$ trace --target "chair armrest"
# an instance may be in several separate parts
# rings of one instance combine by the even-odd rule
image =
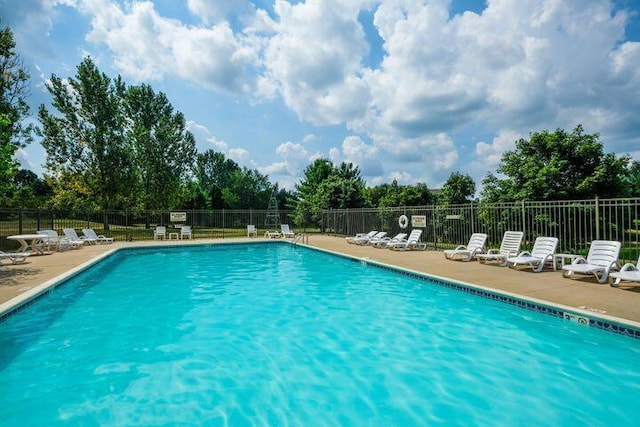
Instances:
[[[527,256],[531,256],[531,255],[530,251],[523,251],[518,254],[516,254],[516,256],[520,256],[524,257]]]
[[[633,271],[637,269],[635,265],[632,263],[626,263],[621,267],[620,271]]]
[[[581,264],[586,262],[586,259],[584,257],[580,257],[573,260],[572,264]]]
[[[490,254],[498,254],[500,253],[499,249],[490,249],[485,253]]]
[[[454,250],[458,251],[459,250],[464,250],[466,249],[466,245],[461,245],[457,246]]]

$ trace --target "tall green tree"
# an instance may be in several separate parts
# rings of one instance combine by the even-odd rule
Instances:
[[[359,168],[351,163],[342,163],[336,168],[330,160],[321,158],[316,160],[304,170],[304,178],[296,185],[294,214],[295,222],[300,225],[319,223],[321,211],[325,209],[354,208],[363,207],[365,203],[364,194],[365,186]]]
[[[228,188],[232,174],[240,169],[239,165],[231,159],[227,159],[223,153],[212,150],[208,150],[197,155],[195,169],[195,174],[197,179],[208,198],[208,208],[213,209],[220,209],[227,208],[223,196],[223,189]]]
[[[124,109],[121,94],[124,90],[124,84],[120,77],[113,80],[99,70],[93,61],[87,57],[77,68],[77,76],[63,79],[53,74],[47,88],[53,97],[52,106],[59,112],[53,115],[43,104],[39,110],[39,119],[41,123],[42,144],[46,151],[46,168],[50,171],[54,181],[64,177],[80,180],[78,186],[87,188],[97,207],[103,210],[129,206],[135,197],[135,175],[132,149],[125,136]],[[61,181],[54,186],[54,191],[64,191]]]
[[[448,204],[463,204],[472,201],[476,191],[475,181],[468,174],[464,175],[458,172],[453,172],[444,184],[440,196],[441,202]]]
[[[424,183],[418,183],[415,185],[399,185],[395,179],[389,184],[383,184],[365,189],[365,193],[366,205],[370,207],[387,207],[410,206],[422,206],[434,203],[435,197]]]
[[[11,206],[15,189],[13,178],[19,169],[19,163],[15,157],[17,150],[31,142],[32,138],[32,126],[24,126],[23,119],[29,114],[29,108],[26,100],[29,94],[30,77],[21,57],[15,50],[16,44],[14,40],[12,31],[9,27],[0,28],[0,203],[4,206]]]
[[[186,129],[186,123],[183,114],[175,111],[164,93],[155,93],[151,86],[144,84],[142,85],[129,87],[123,95],[125,102],[125,114],[127,118],[127,138],[131,141],[135,169],[138,179],[141,208],[147,210],[169,209],[177,207],[181,200],[183,182],[187,182],[196,152],[194,136]]]
[[[516,141],[516,148],[503,154],[497,173],[506,176],[502,179],[490,173],[483,181],[482,199],[486,201],[543,200],[567,200],[600,197],[617,197],[624,191],[627,166],[630,160],[628,156],[617,157],[614,153],[605,154],[598,134],[585,134],[582,126],[578,125],[571,133],[559,129],[552,133],[545,131],[533,133],[530,138]]]

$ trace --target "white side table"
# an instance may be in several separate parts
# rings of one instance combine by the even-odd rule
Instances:
[[[558,269],[558,263],[560,264],[560,268],[561,270],[563,266],[568,263],[572,263],[575,259],[584,257],[582,255],[563,253],[557,253],[553,255],[553,269],[554,271]]]

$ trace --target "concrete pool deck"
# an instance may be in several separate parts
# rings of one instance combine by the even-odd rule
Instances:
[[[640,323],[640,286],[627,286],[623,283],[619,289],[597,283],[593,277],[578,276],[574,279],[564,279],[560,271],[545,270],[540,273],[534,273],[529,269],[519,270],[474,262],[447,261],[441,251],[397,251],[347,244],[344,238],[322,235],[309,235],[309,246],[315,247],[402,268],[514,294],[527,298],[559,304],[577,309],[586,308],[596,315],[601,314]],[[266,240],[259,238],[239,238],[235,239],[204,239],[177,241],[116,242],[112,244],[86,246],[80,249],[40,256],[31,256],[23,263],[9,264],[5,261],[0,268],[0,305],[10,304],[38,286],[51,281],[81,265],[102,256],[106,252],[116,248],[167,245],[248,242]]]

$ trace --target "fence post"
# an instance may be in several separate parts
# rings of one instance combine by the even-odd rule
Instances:
[[[473,200],[470,204],[470,212],[471,228],[471,232],[472,234],[475,233],[475,226],[476,220],[474,216],[474,212],[473,207],[474,207],[474,203]]]
[[[526,242],[527,231],[526,222],[525,224],[526,219],[525,208],[525,202],[523,199],[521,204],[522,206],[522,230],[525,234],[525,240]]]
[[[353,233],[350,233],[350,219],[349,208],[346,208],[346,228],[345,233],[346,235],[350,235]]]
[[[599,199],[597,195],[595,198],[595,205],[596,225],[596,240],[600,240],[600,220],[599,203]]]
[[[18,217],[18,230],[19,230],[18,234],[23,234],[23,211],[22,207],[21,207],[18,212],[19,216]]]

